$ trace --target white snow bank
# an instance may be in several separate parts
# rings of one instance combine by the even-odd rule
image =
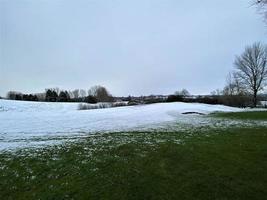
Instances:
[[[180,114],[186,112],[196,112],[208,114],[208,113],[218,111],[240,111],[241,109],[218,105],[211,105],[195,103],[182,103],[178,102],[174,103],[162,103],[146,105],[121,107],[92,110],[78,110],[78,103],[57,103],[35,102],[0,100],[0,150],[19,147],[20,145],[29,146],[37,140],[42,140],[54,138],[70,137],[74,137],[78,135],[85,135],[94,132],[127,130],[136,129],[139,127],[155,127],[166,122],[173,122],[186,119],[188,116]]]

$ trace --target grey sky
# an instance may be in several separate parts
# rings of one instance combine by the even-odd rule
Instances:
[[[257,14],[255,8],[249,6],[249,0],[208,0],[198,1],[176,0],[66,0],[0,0],[0,95],[4,96],[8,90],[15,90],[23,92],[39,92],[49,87],[59,87],[65,89],[86,88],[98,84],[104,85],[115,95],[169,94],[182,88],[187,88],[191,93],[198,94],[209,93],[217,88],[222,88],[225,82],[225,77],[232,68],[235,55],[241,53],[246,45],[256,41],[267,42],[267,29],[262,21],[261,16]]]

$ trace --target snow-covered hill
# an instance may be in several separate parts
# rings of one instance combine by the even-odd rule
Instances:
[[[44,138],[53,138],[72,137],[76,135],[85,135],[96,132],[128,130],[161,126],[162,124],[172,122],[189,119],[188,116],[183,115],[180,113],[189,112],[198,112],[207,114],[208,113],[216,111],[239,111],[240,109],[219,105],[212,105],[193,103],[162,103],[147,105],[110,108],[93,110],[78,110],[78,103],[57,103],[35,102],[0,100],[0,150],[15,147],[22,145],[30,145],[41,141],[45,141]]]

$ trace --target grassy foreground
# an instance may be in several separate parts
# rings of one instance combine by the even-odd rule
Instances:
[[[222,118],[245,120],[267,120],[267,111],[252,111],[250,112],[228,112],[222,113],[224,112],[216,113],[215,112],[214,116]]]
[[[104,134],[97,139],[93,137],[77,142],[55,147],[11,153],[0,153],[0,199],[206,199],[266,199],[267,193],[267,128],[256,128],[238,129],[229,130],[207,130],[191,134],[178,132],[162,133],[122,133]],[[131,140],[128,138],[136,138]]]

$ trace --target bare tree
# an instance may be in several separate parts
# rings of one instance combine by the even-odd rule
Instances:
[[[37,93],[36,95],[39,101],[45,101],[46,93]]]
[[[80,97],[85,98],[86,96],[86,91],[84,89],[80,89],[79,93]]]
[[[223,92],[219,89],[217,89],[213,91],[209,94],[212,96],[220,96]]]
[[[101,86],[95,86],[91,87],[88,91],[88,95],[91,96],[95,97],[98,100],[96,101],[103,102],[109,102],[113,101],[113,97],[112,96],[105,87]]]
[[[74,89],[76,90],[72,91],[72,93],[75,99],[78,99],[79,95],[79,89]]]
[[[265,19],[266,24],[267,22],[267,0],[253,0],[253,4],[256,5],[257,5],[258,8],[260,13],[263,14],[263,15]]]
[[[102,86],[95,86],[91,87],[88,91],[88,96],[96,96],[97,92],[97,88]]]
[[[55,92],[56,92],[57,95],[59,95],[60,91],[61,90],[57,87],[51,89]]]
[[[178,96],[184,96],[182,97],[190,96],[190,93],[187,91],[189,90],[183,89],[180,91],[176,91],[174,94]]]
[[[223,91],[223,95],[231,95],[229,96],[236,95],[244,95],[246,92],[246,88],[241,79],[240,78],[239,74],[235,72],[231,73],[229,73],[226,79],[226,86],[225,86]]]
[[[73,91],[69,90],[68,92],[70,99],[73,99],[74,97]]]
[[[241,56],[237,56],[235,61],[234,63],[236,70],[236,76],[239,81],[245,86],[247,90],[251,92],[253,96],[253,106],[256,107],[257,103],[257,98],[258,92],[262,90],[264,86],[267,79],[267,68],[266,64],[267,60],[267,49],[266,45],[262,45],[261,43],[255,43],[251,46],[246,47],[244,52]]]

